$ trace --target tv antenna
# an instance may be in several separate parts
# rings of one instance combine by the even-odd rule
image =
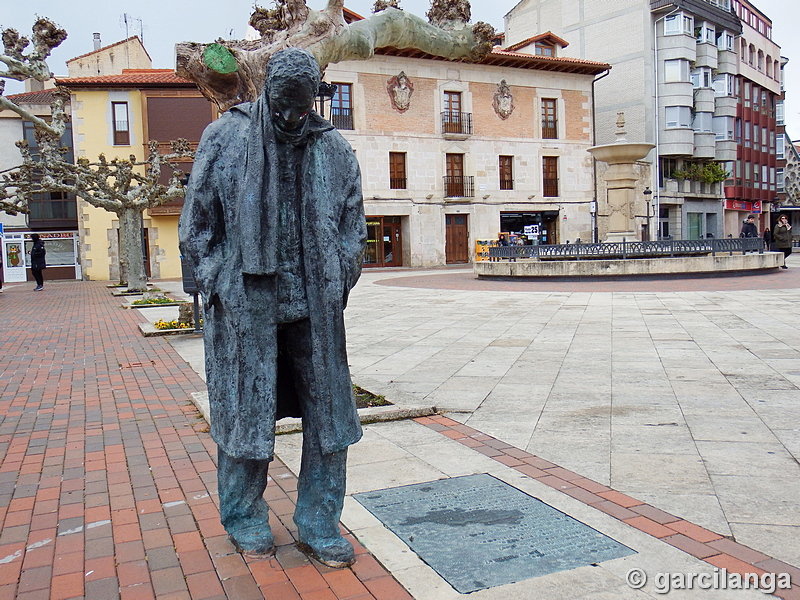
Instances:
[[[138,29],[138,36],[144,45],[143,22],[141,18],[137,18],[127,13],[123,13],[120,20],[121,21],[120,26],[125,28],[125,39],[127,39],[131,36],[131,32],[136,32]]]

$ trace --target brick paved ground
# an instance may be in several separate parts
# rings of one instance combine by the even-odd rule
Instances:
[[[124,310],[102,282],[47,282],[43,292],[33,293],[30,284],[6,285],[0,298],[2,359],[0,378],[0,600],[68,600],[222,599],[387,600],[411,598],[376,560],[357,543],[358,561],[351,569],[336,571],[308,561],[293,545],[292,513],[297,480],[278,460],[273,465],[267,496],[272,507],[272,525],[279,548],[274,559],[246,560],[234,551],[220,524],[216,500],[215,447],[189,396],[205,385],[163,338],[141,338],[137,325],[143,318],[135,311]]]
[[[408,275],[376,282],[382,285],[408,287],[463,290],[487,290],[499,292],[525,291],[532,292],[672,292],[788,289],[800,287],[800,272],[794,257],[790,257],[790,269],[775,269],[762,274],[746,275],[679,277],[660,277],[596,278],[494,278],[476,279],[471,268],[457,269],[444,269],[436,273],[415,274],[413,270],[407,270]]]

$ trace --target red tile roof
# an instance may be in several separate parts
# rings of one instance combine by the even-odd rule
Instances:
[[[555,35],[552,32],[548,31],[547,32],[531,37],[507,47],[506,49],[512,51],[516,50],[542,40],[550,41],[562,47],[566,47],[570,44],[563,39]]]
[[[516,52],[511,50],[498,47],[494,47],[490,55],[503,56],[510,56],[537,61],[542,61],[554,63],[577,64],[587,65],[601,67],[610,68],[610,64],[578,58],[536,55],[526,53]]]
[[[69,88],[82,87],[164,87],[177,87],[196,86],[192,81],[177,76],[172,69],[124,69],[122,74],[90,77],[60,78],[56,80],[58,84]]]
[[[112,44],[108,45],[73,58],[66,61],[67,64],[74,61],[108,49],[125,43],[134,40],[138,40],[141,46],[148,58],[152,60],[149,54],[141,41],[138,36],[132,36],[128,38]]]
[[[605,63],[576,58],[542,56],[510,51],[495,46],[489,55],[483,58],[478,64],[483,64],[536,70],[553,71],[591,75],[599,74],[610,69],[611,65]],[[415,49],[399,49],[391,47],[377,48],[374,54],[414,58],[440,60],[450,60],[434,56]]]
[[[54,98],[54,89],[50,88],[50,89],[21,93],[7,96],[8,99],[18,105],[24,104],[31,105],[50,105]]]

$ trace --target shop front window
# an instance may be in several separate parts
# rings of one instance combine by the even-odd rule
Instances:
[[[367,230],[367,244],[363,262],[364,267],[379,267],[402,266],[402,250],[401,217],[393,216],[370,216],[366,218]]]

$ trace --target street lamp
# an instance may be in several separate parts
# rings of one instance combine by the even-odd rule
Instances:
[[[653,233],[651,229],[651,211],[650,206],[651,196],[653,193],[651,189],[647,186],[643,192],[646,202],[646,212],[647,224],[648,236],[651,241],[653,237]]]
[[[321,81],[317,92],[318,106],[319,110],[318,111],[319,115],[324,118],[324,103],[333,99],[338,87],[337,85]]]

